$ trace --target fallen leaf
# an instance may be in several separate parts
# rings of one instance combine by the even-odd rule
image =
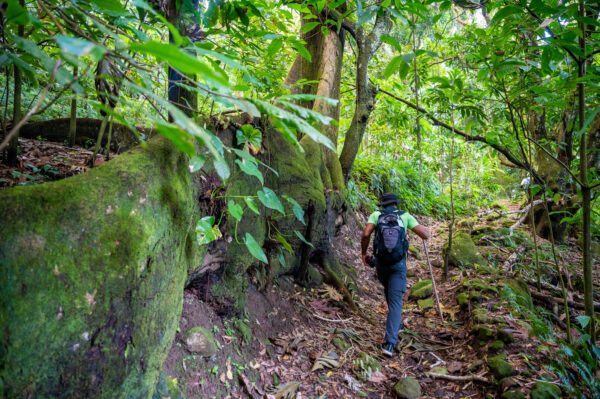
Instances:
[[[338,355],[335,352],[331,352],[326,355],[319,357],[315,362],[310,372],[325,368],[336,368],[340,366],[339,359]]]
[[[381,383],[387,380],[387,379],[386,375],[385,375],[379,371],[375,371],[373,372],[372,372],[368,379],[369,382],[377,383]]]

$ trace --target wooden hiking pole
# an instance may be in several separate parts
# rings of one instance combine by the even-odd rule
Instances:
[[[433,290],[435,294],[436,301],[438,309],[442,323],[444,322],[443,315],[441,307],[439,300],[437,289],[434,276],[432,267],[430,262],[427,245],[425,239],[422,239],[424,248],[425,250],[426,258],[429,268],[431,276],[433,288]]]

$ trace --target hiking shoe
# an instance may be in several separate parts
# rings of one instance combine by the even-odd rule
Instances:
[[[382,345],[382,350],[383,354],[389,357],[391,357],[393,356],[394,344],[387,342],[383,344]]]

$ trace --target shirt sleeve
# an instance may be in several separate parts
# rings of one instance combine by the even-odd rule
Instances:
[[[411,214],[405,213],[406,217],[406,224],[407,228],[412,229],[420,224],[419,223]]]
[[[374,211],[369,217],[367,223],[371,223],[375,225],[377,225],[378,219],[380,215],[381,212],[377,211]]]

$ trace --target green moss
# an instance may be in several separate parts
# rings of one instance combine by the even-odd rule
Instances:
[[[418,281],[412,288],[411,286],[411,291],[410,296],[414,298],[424,299],[425,298],[432,295],[433,291],[433,288],[431,279],[426,279]]]
[[[418,300],[418,306],[421,311],[425,311],[431,308],[433,308],[434,304],[434,300],[431,298],[427,298],[429,299]]]
[[[525,395],[521,392],[516,390],[511,390],[503,393],[501,396],[502,399],[525,399]]]
[[[504,348],[504,342],[503,342],[500,340],[496,340],[488,347],[493,351],[498,352]]]
[[[411,377],[405,377],[407,378],[402,378],[394,385],[393,390],[396,396],[401,399],[417,399],[421,397],[421,389],[419,383],[415,378]]]
[[[503,282],[507,288],[507,292],[510,298],[513,298],[518,305],[531,311],[535,310],[534,309],[533,301],[530,293],[528,285],[523,280],[513,279],[508,279]]]
[[[471,237],[468,233],[460,232],[454,235],[452,245],[452,249],[449,255],[449,262],[451,265],[458,266],[473,267],[476,265],[483,265],[487,266],[488,264],[487,260],[480,254]],[[445,257],[448,245],[447,241],[442,248],[442,255]]]
[[[463,292],[463,293],[458,294],[456,298],[457,302],[457,304],[463,307],[467,306],[469,301],[469,298],[467,293]]]
[[[560,387],[554,384],[540,381],[535,383],[534,387],[530,394],[531,399],[557,399],[561,398],[561,391]]]
[[[484,308],[477,308],[472,311],[473,316],[473,320],[477,323],[487,323],[489,319],[488,313],[486,309]]]
[[[175,334],[182,305],[182,292],[189,265],[185,244],[188,234],[199,214],[185,156],[179,153],[165,140],[159,137],[150,141],[147,149],[137,148],[85,174],[42,185],[7,189],[0,191],[0,219],[11,228],[0,231],[0,279],[4,282],[0,287],[0,328],[6,333],[0,334],[0,377],[4,382],[4,392],[8,397],[35,395],[48,397],[57,396],[108,397],[147,396],[154,390],[159,371]]]
[[[510,376],[514,373],[514,369],[505,359],[506,355],[502,354],[491,358],[489,358],[487,363],[490,370],[492,372],[496,379],[501,379]]]
[[[509,344],[514,342],[514,337],[512,333],[503,329],[504,328],[498,327],[496,331],[496,338],[506,344]]]
[[[351,347],[351,344],[341,337],[337,336],[335,336],[332,341],[335,347],[339,349],[340,351],[345,352]]]
[[[472,331],[479,339],[483,341],[487,341],[493,338],[494,334],[490,328],[486,325],[474,325],[472,329]]]
[[[234,321],[234,326],[238,331],[243,339],[247,344],[251,342],[250,341],[252,337],[252,331],[250,327],[241,320],[240,321],[239,319]]]

